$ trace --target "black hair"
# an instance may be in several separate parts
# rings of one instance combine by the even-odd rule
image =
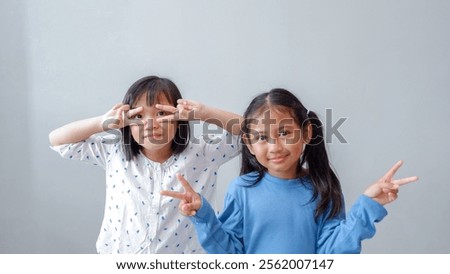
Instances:
[[[142,95],[145,95],[147,100],[147,105],[151,106],[157,104],[158,96],[164,95],[173,106],[177,106],[177,100],[182,98],[181,94],[177,86],[170,80],[166,78],[161,78],[157,76],[147,76],[138,80],[131,85],[124,97],[122,103],[130,105],[132,108]],[[181,153],[187,146],[189,142],[189,136],[190,130],[188,121],[178,121],[176,133],[171,145],[172,152],[175,154]],[[124,146],[125,154],[127,162],[131,160],[140,153],[140,146],[134,139],[131,134],[130,126],[127,126],[121,129],[123,138],[122,138]]]
[[[306,163],[308,167],[314,190],[312,200],[313,201],[320,197],[314,215],[316,219],[329,209],[331,210],[327,218],[332,218],[338,215],[344,207],[343,196],[341,186],[338,178],[330,165],[323,136],[322,124],[317,115],[313,111],[308,111],[296,96],[287,90],[279,88],[276,88],[255,97],[250,104],[244,114],[244,120],[242,126],[242,136],[241,140],[245,140],[250,134],[249,126],[259,114],[271,108],[288,111],[294,119],[297,124],[301,126],[302,134],[307,132],[307,128],[310,124],[312,128],[312,135],[309,143],[306,145],[297,167],[297,174],[300,179],[302,168]],[[254,155],[251,154],[247,146],[243,144],[242,151],[242,162],[240,174],[243,175],[252,172],[257,172],[258,176],[254,182],[254,184],[258,183],[264,175],[266,168],[259,163]]]

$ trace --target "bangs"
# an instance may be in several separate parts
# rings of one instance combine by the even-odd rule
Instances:
[[[142,96],[146,96],[146,102],[147,106],[153,106],[157,104],[166,104],[166,102],[163,102],[165,98],[171,105],[175,106],[177,100],[174,93],[170,91],[169,87],[163,83],[149,83],[148,85],[141,87],[131,99],[129,103],[132,108],[134,108],[137,101],[139,101]]]
[[[158,89],[160,90],[146,90],[148,91],[142,94],[144,95],[145,93],[147,101],[146,99],[146,101],[148,106],[152,106],[158,104],[164,104],[166,103],[162,101],[165,99],[172,105],[175,106],[176,104],[176,100],[175,98],[171,98],[171,94],[168,90],[164,90]]]
[[[276,105],[269,103],[271,102],[266,102],[268,103],[264,104],[257,109],[247,117],[246,118],[246,119],[253,120],[260,117],[264,116],[265,118],[265,113],[269,111],[272,111],[278,113],[289,113],[293,120],[298,124],[300,124],[300,122],[294,110],[290,107],[282,105]]]

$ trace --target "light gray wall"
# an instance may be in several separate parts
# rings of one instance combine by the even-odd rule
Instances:
[[[0,115],[2,123],[0,172],[0,253],[95,253],[95,243],[103,214],[104,192],[104,172],[97,167],[62,159],[48,147],[48,134],[52,129],[74,120],[101,114],[121,99],[129,85],[142,76],[154,74],[171,78],[179,87],[185,97],[241,113],[255,94],[276,87],[284,87],[296,93],[310,109],[315,110],[325,119],[326,109],[333,109],[332,125],[341,118],[348,118],[338,130],[349,143],[343,144],[334,137],[329,145],[331,158],[342,182],[348,208],[361,192],[400,158],[406,161],[398,176],[419,175],[420,182],[403,187],[397,202],[387,206],[389,214],[379,225],[376,237],[363,243],[363,253],[449,253],[450,191],[448,162],[450,133],[448,124],[450,77],[450,2],[433,0],[369,1],[230,0],[226,1],[134,1],[112,0],[89,1],[2,0],[0,4],[0,77],[1,100]],[[239,162],[235,160],[222,168],[220,173],[221,197],[229,181],[238,174]]]

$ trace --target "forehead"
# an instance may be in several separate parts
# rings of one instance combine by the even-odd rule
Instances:
[[[152,106],[158,104],[169,105],[173,105],[173,104],[162,91],[155,97],[153,104],[149,104],[148,96],[147,93],[143,93],[143,94],[139,96],[133,105],[133,108],[141,106]]]
[[[263,130],[265,131],[271,129],[277,129],[281,127],[300,127],[290,112],[286,110],[272,109],[273,108],[266,110],[259,114],[250,121],[249,125],[253,128],[259,130]]]

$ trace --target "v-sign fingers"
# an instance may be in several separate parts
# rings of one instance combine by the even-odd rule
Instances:
[[[130,118],[141,112],[143,109],[142,105],[141,107],[136,108],[132,109],[130,109],[127,113],[127,117]]]
[[[418,180],[418,177],[417,176],[413,176],[411,177],[403,178],[401,179],[393,180],[392,183],[400,186],[401,185],[410,184],[408,183],[414,182]]]
[[[385,181],[390,181],[401,166],[402,166],[403,162],[404,161],[400,160],[392,166],[390,170],[382,177]]]
[[[177,111],[177,108],[173,106],[169,105],[156,104],[155,107],[158,109],[169,112],[174,113]]]
[[[189,183],[181,174],[177,173],[176,176],[178,180],[182,185],[186,192],[195,192]]]
[[[183,200],[185,195],[184,193],[174,192],[176,191],[169,191],[163,190],[159,193],[162,195],[167,196],[181,200]]]

